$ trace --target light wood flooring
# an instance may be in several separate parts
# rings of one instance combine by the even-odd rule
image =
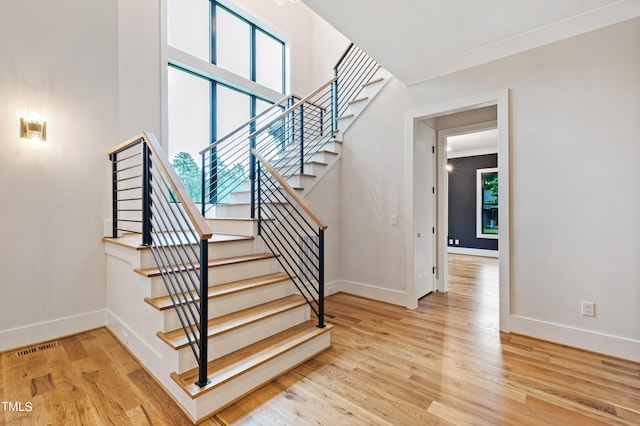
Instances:
[[[450,424],[511,425],[640,425],[640,364],[595,354],[520,336],[498,333],[497,259],[452,255],[450,259],[450,293],[432,293],[421,300],[418,309],[412,310],[343,294],[329,297],[326,311],[333,315],[332,348],[233,404],[204,423],[208,425],[232,424],[261,425],[400,425]],[[1,354],[0,401],[32,401],[32,412],[0,412],[0,424],[14,425],[129,424],[181,425],[189,422],[184,415],[106,330],[100,329],[58,341],[57,346],[20,355],[14,351]]]

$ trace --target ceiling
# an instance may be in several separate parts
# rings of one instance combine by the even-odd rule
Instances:
[[[485,130],[457,135],[447,137],[447,145],[448,157],[451,158],[470,155],[476,155],[497,152],[497,143],[498,133],[497,129],[491,129],[489,130]]]
[[[302,0],[307,5],[355,43],[365,50],[395,76],[408,85],[414,84],[589,31],[640,16],[640,0],[396,0]]]

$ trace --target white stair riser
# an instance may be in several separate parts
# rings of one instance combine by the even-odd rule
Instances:
[[[306,163],[304,166],[304,174],[314,175],[318,175],[324,172],[326,166],[318,164],[314,164]],[[278,168],[277,171],[282,175],[288,175],[294,173],[300,173],[299,164],[294,167],[287,166]]]
[[[221,204],[216,206],[215,211],[215,215],[223,217],[242,218],[246,218],[250,217],[250,205],[246,204]]]
[[[367,98],[367,99],[353,103],[350,103],[345,114],[352,114],[355,116],[359,115],[366,107],[368,104],[370,99]]]
[[[312,141],[306,146],[305,151],[305,160],[309,160],[313,155],[313,153],[316,153],[320,151],[331,151],[339,153],[342,145],[340,142],[333,141],[323,142],[319,142],[317,143]],[[299,164],[299,150],[289,150],[284,152],[277,158],[284,158],[290,160],[296,159]]]
[[[330,333],[324,333],[271,360],[214,389],[195,400],[195,416],[197,421],[202,420],[219,410],[233,401],[247,394],[258,387],[264,385],[280,375],[331,347],[330,338]]]
[[[208,304],[208,318],[211,319],[252,307],[256,305],[269,302],[293,294],[292,283],[288,280],[251,289],[209,299]],[[181,324],[177,313],[175,309],[168,309],[163,311],[164,319],[164,332],[181,328]]]
[[[297,176],[292,176],[287,178],[287,182],[292,186],[297,187],[301,187],[305,188],[309,186],[316,178],[311,176],[305,176],[295,175]]]
[[[214,243],[210,243],[208,247],[208,260],[219,258],[244,255],[252,253],[254,247],[253,240],[242,240],[238,241],[234,241]],[[169,258],[172,264],[181,263],[180,256],[186,261],[186,256],[183,250],[170,247],[158,248],[162,259]],[[151,250],[140,250],[141,257],[140,262],[142,268],[154,267],[157,266]],[[192,248],[199,257],[199,246],[194,244]],[[191,251],[189,254],[193,254]]]
[[[210,361],[220,357],[261,340],[267,337],[285,330],[310,319],[310,310],[307,304],[301,306],[273,316],[261,320],[213,337],[208,339],[208,360]],[[187,346],[178,351],[179,360],[178,373],[197,367],[196,361],[191,348]]]
[[[257,222],[249,220],[240,220],[218,219],[206,219],[210,227],[214,233],[226,234],[244,236],[257,236]]]
[[[210,286],[239,280],[246,279],[260,275],[264,275],[277,272],[281,269],[275,257],[266,259],[238,263],[210,268],[209,269],[208,281]],[[156,276],[148,279],[151,290],[151,297],[155,297],[164,296],[168,294],[161,276]]]

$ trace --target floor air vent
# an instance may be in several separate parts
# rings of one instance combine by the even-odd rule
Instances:
[[[52,342],[29,348],[22,350],[17,352],[17,356],[22,356],[45,350],[59,346],[58,342],[56,341],[57,342]]]

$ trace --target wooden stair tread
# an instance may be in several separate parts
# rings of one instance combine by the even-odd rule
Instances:
[[[278,273],[269,274],[212,286],[208,287],[208,298],[213,298],[268,285],[288,280],[289,276],[283,272],[276,272]],[[173,302],[170,295],[151,298],[148,297],[144,299],[146,303],[161,311],[173,308]],[[180,304],[198,302],[200,298],[196,291],[192,291],[189,299],[185,300],[184,292],[173,297],[179,299]]]
[[[369,99],[366,95],[365,97],[358,98],[348,102],[349,106],[350,105],[358,103],[363,102]]]
[[[119,238],[115,238],[104,236],[102,237],[102,241],[113,244],[132,249],[137,251],[150,250],[149,246],[141,245],[142,240],[140,234],[131,234]],[[208,244],[216,244],[241,241],[253,240],[255,237],[238,235],[232,234],[216,233],[208,240]],[[186,244],[198,244],[198,242],[196,241],[185,243]],[[171,246],[163,244],[166,247]]]
[[[336,120],[340,121],[338,120],[343,120],[348,119],[354,117],[354,114],[345,114],[345,115],[338,117],[339,118]]]
[[[295,174],[290,174],[283,177],[289,178],[294,177],[307,177],[314,178],[318,176],[310,174],[302,173],[293,173]]]
[[[305,162],[305,164],[314,165],[327,166],[328,164],[328,163],[312,160],[313,161],[309,161]]]
[[[328,325],[324,328],[317,328],[317,320],[309,320],[234,352],[214,360],[208,363],[208,378],[212,382],[201,388],[194,384],[198,379],[198,368],[193,369],[180,374],[172,373],[171,376],[190,397],[194,399],[239,376],[305,343],[322,334],[330,331],[334,326]]]
[[[234,264],[269,259],[275,256],[271,253],[257,253],[247,255],[235,256],[224,258],[210,259],[208,262],[208,268],[212,268]],[[146,277],[153,277],[161,275],[159,267],[150,267],[148,268],[135,268],[134,271]],[[173,265],[173,271],[177,272],[178,271],[190,270],[193,268],[188,267]]]
[[[300,295],[294,294],[259,305],[209,320],[207,334],[208,338],[225,333],[273,316],[296,308],[300,306],[306,305],[306,300]],[[157,336],[174,349],[177,350],[188,346],[188,339],[182,328],[168,332],[158,332]]]
[[[384,80],[385,79],[381,77],[370,81],[362,84],[362,87],[364,87],[375,84]]]

